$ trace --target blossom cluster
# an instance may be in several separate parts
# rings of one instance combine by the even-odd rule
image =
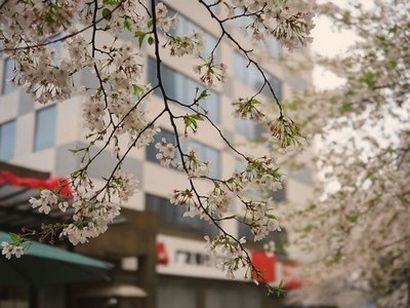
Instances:
[[[168,167],[172,166],[176,167],[178,163],[177,163],[175,150],[175,146],[171,143],[167,143],[167,141],[165,138],[161,138],[160,142],[158,142],[155,146],[155,148],[157,148],[159,152],[156,154],[156,158],[160,161],[161,166]]]
[[[59,210],[64,212],[69,208],[72,215],[72,221],[64,225],[59,235],[60,238],[67,238],[74,245],[87,242],[89,238],[94,238],[107,230],[108,226],[120,213],[120,204],[127,201],[133,194],[137,188],[138,182],[136,178],[132,175],[128,175],[121,171],[117,171],[108,181],[104,190],[100,190],[94,189],[78,178],[74,178],[71,187],[74,193],[69,202],[58,193],[48,190],[42,190],[38,198],[32,197],[30,200],[32,207],[41,213],[48,214],[53,210]]]
[[[207,248],[210,254],[214,254],[220,256],[224,256],[220,262],[217,266],[221,269],[226,272],[227,278],[234,279],[235,277],[235,272],[242,268],[246,268],[245,278],[249,278],[253,270],[249,264],[247,255],[242,245],[246,244],[246,239],[243,237],[237,240],[225,234],[214,237],[212,239],[208,236],[204,236],[207,243]]]
[[[215,80],[222,82],[224,79],[226,72],[226,65],[223,63],[216,63],[212,54],[208,59],[204,60],[203,59],[203,63],[195,65],[194,67],[194,71],[200,75],[201,80],[206,86],[210,87],[214,86],[215,82]]]
[[[303,136],[298,125],[291,119],[281,114],[277,117],[272,117],[269,112],[265,112],[263,109],[264,107],[260,101],[254,97],[252,98],[240,98],[235,102],[233,103],[234,109],[234,115],[243,119],[251,120],[264,126],[268,134],[277,140],[281,148],[286,148],[295,145],[299,145],[303,138]]]
[[[234,20],[240,18],[246,18],[250,21],[245,25],[246,30],[251,31],[253,37],[257,40],[261,40],[268,36],[272,36],[278,40],[282,45],[290,49],[305,46],[311,41],[310,32],[314,26],[312,19],[313,15],[307,6],[307,2],[294,0],[277,1],[263,0],[253,1],[255,0],[230,0],[225,3],[228,10],[227,18]]]
[[[203,44],[201,35],[198,31],[189,36],[174,36],[176,37],[171,36],[168,40],[168,42],[164,45],[169,47],[171,55],[181,57],[185,55],[194,55],[199,56]]]
[[[13,255],[17,258],[21,258],[22,255],[24,255],[24,250],[23,246],[20,245],[7,242],[5,242],[5,241],[1,243],[2,249],[2,255],[4,255],[7,259],[11,259]]]

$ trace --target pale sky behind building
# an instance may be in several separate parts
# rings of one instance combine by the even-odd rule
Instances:
[[[312,32],[314,39],[311,47],[314,54],[330,57],[340,54],[342,54],[347,51],[349,47],[357,41],[357,36],[351,31],[347,30],[339,31],[328,18],[322,16],[314,18],[316,26]],[[318,90],[322,90],[334,88],[343,84],[344,80],[338,77],[326,69],[320,66],[316,66],[313,71],[313,81],[315,86]],[[347,6],[350,2],[347,0],[318,0],[319,3],[331,2],[339,6]],[[354,2],[360,2],[364,7],[369,7],[373,4],[373,0],[355,0]]]

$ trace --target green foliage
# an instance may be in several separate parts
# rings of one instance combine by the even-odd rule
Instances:
[[[120,0],[103,0],[103,5],[106,6],[114,6],[119,4]]]
[[[134,37],[136,37],[138,39],[139,47],[141,47],[144,41],[145,37],[149,34],[148,32],[136,31],[134,33]],[[152,36],[149,36],[147,40],[148,44],[151,45],[154,43],[154,40]]]
[[[349,220],[349,222],[354,224],[355,223],[358,221],[358,215],[357,215],[353,213],[349,213],[345,214],[345,217],[348,222]]]
[[[343,102],[339,108],[340,112],[345,113],[345,112],[349,112],[353,110],[353,106],[352,103],[348,102]]]
[[[140,85],[136,84],[131,85],[133,86],[133,95],[138,95],[143,89]]]
[[[10,243],[13,245],[20,246],[23,242],[24,241],[22,237],[18,234],[10,232],[9,235],[10,239]]]
[[[56,22],[55,17],[51,10],[50,10],[46,12],[44,16],[44,20],[46,23],[48,27],[52,27],[55,22]]]
[[[202,90],[198,97],[195,99],[198,101],[202,100],[203,99],[204,99],[209,96],[209,94],[207,90],[205,89],[203,90]]]
[[[127,31],[132,31],[132,27],[131,18],[127,16],[124,16],[124,20],[123,23],[124,29],[129,30]]]
[[[201,115],[197,114],[188,114],[184,116],[185,132],[185,134],[187,134],[187,130],[190,129],[195,133],[197,131],[198,127],[198,121],[202,121],[203,119]]]
[[[103,8],[102,13],[102,17],[107,20],[110,21],[112,16],[111,10],[107,8]]]
[[[277,179],[280,179],[281,177],[281,175],[279,171],[280,168],[278,166],[277,168],[273,168],[270,173],[272,176],[273,177]]]
[[[370,90],[374,90],[376,88],[376,84],[380,74],[376,72],[368,71],[360,78],[359,79],[360,82],[366,84],[367,86]]]

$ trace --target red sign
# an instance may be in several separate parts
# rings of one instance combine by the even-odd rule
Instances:
[[[169,256],[164,243],[160,242],[156,244],[157,260],[158,264],[165,265],[167,265],[169,262]]]
[[[261,272],[259,278],[258,276],[257,278],[255,273],[253,273],[254,278],[256,278],[259,282],[264,283],[274,283],[276,278],[276,259],[275,255],[269,256],[263,251],[257,251],[253,250],[251,255],[252,257],[252,261],[256,269]]]

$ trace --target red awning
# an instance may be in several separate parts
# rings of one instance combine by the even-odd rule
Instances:
[[[66,212],[61,212],[58,208],[52,209],[48,215],[45,215],[32,208],[31,204],[27,201],[32,197],[38,197],[41,189],[48,189],[56,192],[63,196],[70,198],[72,193],[69,187],[67,179],[57,177],[53,178],[49,178],[47,173],[40,172],[0,162],[0,229],[13,232],[18,231],[24,226],[30,228],[35,228],[44,223],[52,223],[64,221],[68,217],[71,209]]]
[[[66,179],[57,177],[55,178],[44,179],[40,179],[28,177],[23,177],[17,176],[12,173],[8,171],[0,171],[0,185],[11,185],[25,188],[38,189],[47,189],[58,192],[64,196],[71,196],[72,194],[70,188]]]

